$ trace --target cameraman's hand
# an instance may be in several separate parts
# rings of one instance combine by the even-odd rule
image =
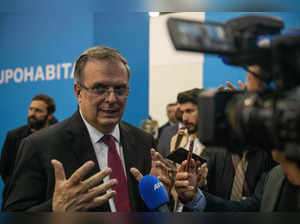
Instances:
[[[184,203],[191,201],[196,197],[197,193],[197,188],[199,181],[199,175],[197,174],[197,170],[195,161],[191,158],[190,167],[190,171],[188,172],[185,171],[185,167],[187,166],[187,160],[184,161],[179,168],[175,178],[175,188],[181,201]]]
[[[220,85],[218,88],[218,90],[229,90],[238,91],[239,89],[230,82],[228,81],[225,82],[225,83],[227,87],[223,86],[225,85]],[[240,80],[239,79],[238,84],[241,90],[246,91],[246,85]]]

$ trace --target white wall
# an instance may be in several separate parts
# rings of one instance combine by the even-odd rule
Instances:
[[[168,32],[166,22],[168,17],[178,17],[202,21],[205,19],[205,12],[182,12],[180,13],[173,13],[167,14],[157,17],[150,17],[150,29],[149,58],[150,62],[149,71],[149,113],[152,117],[154,119],[158,121],[160,126],[167,121],[166,112],[166,105],[172,102],[176,102],[176,97],[179,92],[194,88],[196,87],[201,88],[203,84],[202,76],[204,59],[203,54],[187,52],[177,52],[171,42]]]

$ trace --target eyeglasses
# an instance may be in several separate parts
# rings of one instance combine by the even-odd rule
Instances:
[[[100,84],[94,87],[89,88],[84,85],[85,84],[80,84],[80,88],[81,87],[87,91],[99,96],[106,97],[110,95],[108,94],[112,91],[113,91],[116,97],[120,99],[123,99],[127,97],[129,93],[129,88],[127,85],[115,86],[107,86]]]

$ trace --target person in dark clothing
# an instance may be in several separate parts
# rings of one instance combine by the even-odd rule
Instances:
[[[250,211],[270,212],[274,211],[283,212],[300,212],[300,206],[300,148],[297,148],[293,154],[298,156],[291,158],[284,152],[279,150],[272,150],[272,156],[275,161],[279,163],[279,165],[275,167],[267,174],[263,174],[255,189],[254,195],[244,200],[238,201],[232,201],[221,198],[196,188],[197,180],[197,174],[194,168],[189,172],[191,173],[184,172],[185,161],[179,169],[179,171],[176,176],[175,186],[181,200],[185,205],[188,208],[192,211],[199,211],[197,212],[206,211],[210,212],[225,211],[243,211],[241,212]],[[194,161],[192,161],[192,167],[194,167]]]
[[[162,132],[158,142],[157,149],[158,152],[164,157],[166,157],[170,152],[170,144],[173,136],[175,136],[179,129],[183,126],[182,121],[182,112],[181,112],[179,107],[177,107],[175,114],[177,124],[166,127]]]
[[[26,137],[39,130],[57,122],[56,118],[53,115],[55,111],[56,107],[54,100],[50,96],[43,94],[39,94],[34,96],[31,102],[29,107],[27,120],[27,124],[15,129],[8,132],[2,149],[0,161],[0,172],[4,183],[8,183],[7,182],[13,171],[16,157],[21,141]]]
[[[175,114],[177,109],[177,103],[171,103],[169,104],[168,104],[166,109],[167,109],[168,122],[163,125],[160,128],[159,126],[158,133],[158,139],[159,139],[165,128],[170,126],[178,124],[177,123],[177,122]]]
[[[208,192],[212,194],[226,199],[237,200],[241,200],[253,195],[256,186],[261,175],[265,172],[267,172],[273,168],[276,164],[269,153],[258,148],[254,148],[246,145],[241,148],[233,145],[230,150],[227,150],[219,148],[206,148],[204,156],[208,157],[208,171],[207,182]],[[257,78],[253,73],[260,74],[263,72],[258,65],[252,65],[247,68],[246,81],[244,85],[240,80],[239,83],[240,88],[245,91],[261,91],[264,87],[264,82]],[[237,90],[237,88],[229,82],[225,84],[232,90]],[[224,89],[224,86],[220,86],[219,89]]]
[[[234,154],[224,149],[220,148],[212,148],[208,147],[203,154],[208,160],[207,165],[208,170],[207,181],[207,191],[212,194],[221,197],[225,199],[231,199],[232,189],[233,184],[235,176],[236,170],[235,166],[233,162]],[[245,171],[245,178],[241,196],[244,199],[253,195],[256,187],[262,174],[269,171],[276,165],[270,155],[265,151],[253,148],[248,151],[246,157],[247,163],[247,168]]]

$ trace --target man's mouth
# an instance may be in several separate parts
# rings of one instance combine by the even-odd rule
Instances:
[[[189,123],[190,124],[185,124],[185,127],[189,129],[189,128],[193,127],[193,124]]]
[[[101,109],[99,110],[107,114],[114,114],[119,112],[119,110],[117,109]]]

